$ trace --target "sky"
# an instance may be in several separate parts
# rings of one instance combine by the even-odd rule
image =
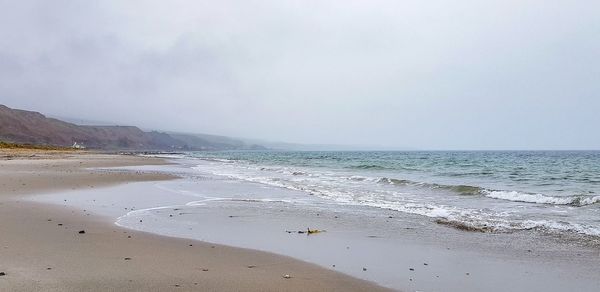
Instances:
[[[139,126],[148,129],[204,133],[278,141],[314,144],[370,145],[398,149],[600,149],[600,1],[379,1],[329,0],[213,1],[14,1],[0,0],[0,103],[10,107],[38,111],[48,115]]]

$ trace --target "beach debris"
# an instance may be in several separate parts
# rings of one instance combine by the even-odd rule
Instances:
[[[253,265],[249,265],[246,267],[250,268],[254,268],[257,266]]]
[[[210,270],[206,268],[204,268],[203,267],[202,271],[206,272]]]
[[[133,258],[127,257],[125,257],[124,260],[130,260]]]
[[[335,263],[334,265],[333,263],[332,267],[336,267]]]
[[[46,270],[52,270],[52,268],[51,267],[47,267]]]
[[[283,278],[288,279],[292,278],[291,277],[289,274],[285,274],[283,277]]]
[[[308,235],[313,234],[322,233],[320,232],[325,232],[325,230],[321,230],[315,229],[311,230],[310,228],[307,228],[307,233]]]
[[[51,219],[47,219],[48,222],[51,222],[53,220]]]
[[[179,284],[175,284],[174,287],[180,287],[180,285]]]
[[[467,276],[471,274],[467,272],[466,274]]]
[[[81,230],[77,233],[81,234],[85,234],[86,233],[85,230]]]
[[[409,268],[410,271],[415,271],[415,269],[413,268]]]
[[[7,274],[4,272],[0,272],[0,276],[4,276]]]
[[[63,226],[63,224],[61,223],[56,224],[59,226]]]
[[[126,237],[128,238],[133,238],[130,236],[130,235]]]
[[[192,245],[194,244],[189,244],[190,247],[194,246]]]
[[[367,268],[363,267],[362,269],[363,271],[367,271]]]
[[[428,266],[428,263],[424,263],[424,266]]]
[[[301,234],[305,234],[309,235],[314,234],[325,232],[326,232],[326,230],[322,230],[306,228],[308,229],[305,231],[301,230],[295,231],[286,230],[285,232],[289,233],[287,234],[296,233]]]

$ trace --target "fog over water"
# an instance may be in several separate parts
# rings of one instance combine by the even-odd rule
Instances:
[[[391,148],[438,149],[600,149],[600,20],[600,1],[590,1],[278,1],[0,1],[0,103],[12,107],[39,111],[50,115],[135,125],[149,129],[198,132],[290,142],[329,144],[375,145]]]

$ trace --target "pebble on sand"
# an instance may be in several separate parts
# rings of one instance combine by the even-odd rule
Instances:
[[[291,277],[289,274],[285,274],[283,277],[283,278],[288,279],[292,278]]]
[[[77,233],[81,234],[85,234],[86,233],[85,230],[81,230]]]
[[[125,257],[124,260],[131,260],[131,258],[129,257]]]
[[[0,276],[4,276],[7,274],[4,272],[0,272]]]

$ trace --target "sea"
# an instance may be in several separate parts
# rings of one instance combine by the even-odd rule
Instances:
[[[298,191],[331,202],[330,206],[362,206],[383,210],[414,214],[434,219],[439,223],[470,231],[497,232],[509,232],[517,230],[534,230],[551,233],[569,233],[600,238],[600,151],[386,151],[334,152],[302,151],[298,152],[282,151],[224,151],[220,152],[191,152],[184,155],[199,161],[195,169],[224,177]]]

